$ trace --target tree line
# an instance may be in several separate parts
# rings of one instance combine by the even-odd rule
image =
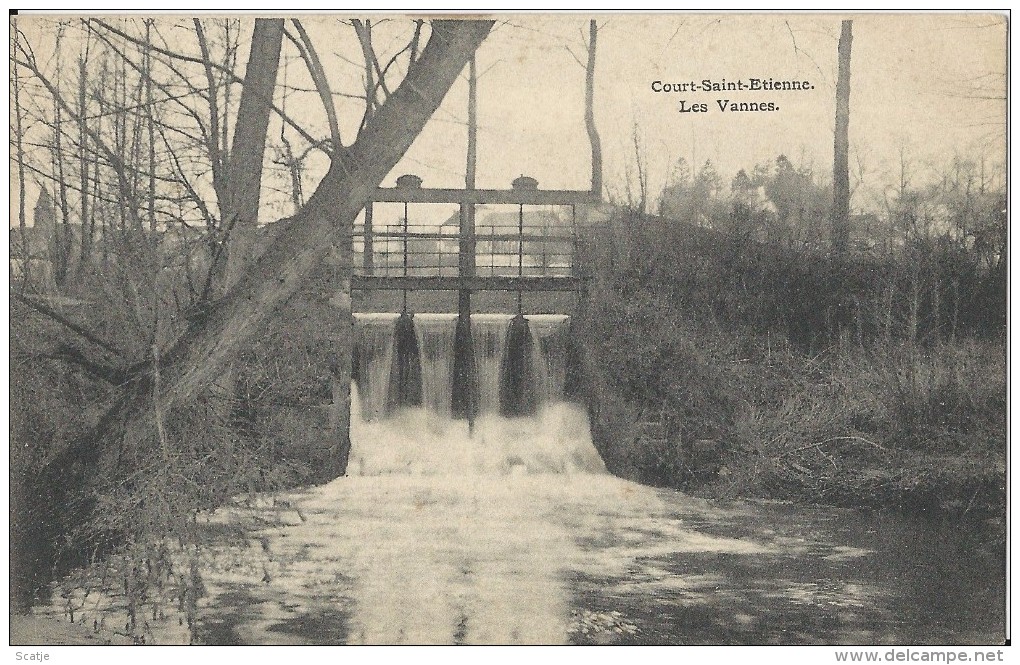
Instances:
[[[153,19],[44,21],[14,18],[11,40],[13,164],[21,198],[17,227],[12,230],[12,373],[24,379],[12,396],[12,469],[13,541],[21,543],[23,557],[15,557],[16,594],[22,603],[43,581],[68,542],[75,554],[94,553],[137,535],[174,533],[187,538],[189,516],[261,481],[274,469],[258,447],[215,425],[229,415],[217,384],[230,383],[231,365],[283,303],[297,291],[340,238],[350,238],[354,218],[427,122],[492,26],[490,21],[411,21],[392,27],[402,42],[384,52],[372,41],[378,27],[364,20],[336,22],[363,51],[365,89],[362,95],[338,96],[330,88],[319,52],[300,20],[255,19],[249,42],[235,19],[160,22]],[[295,208],[266,231],[258,231],[262,170],[271,122],[282,131],[279,142]],[[307,69],[308,93],[318,97],[327,132],[307,129],[286,110],[278,85],[285,39]],[[29,228],[26,198],[30,179],[51,198],[52,224]],[[314,154],[326,162],[325,174],[307,197],[294,185],[303,160]],[[337,376],[350,376],[350,335],[339,335],[332,352]],[[349,275],[338,302],[337,320],[350,326]],[[345,428],[339,428],[334,467],[321,473],[342,473]],[[33,236],[44,232],[45,261],[34,260]],[[32,276],[44,264],[52,264],[51,282]],[[87,407],[75,409],[67,396],[77,394]],[[237,65],[245,44],[249,47],[243,73]],[[335,382],[341,403],[350,384]],[[361,121],[340,124],[355,114]]]

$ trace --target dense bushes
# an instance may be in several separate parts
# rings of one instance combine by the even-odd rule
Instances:
[[[244,437],[231,416],[236,402],[214,387],[178,411],[153,416],[162,419],[154,435],[111,443],[99,437],[123,431],[122,414],[130,406],[124,400],[110,400],[111,385],[91,378],[79,369],[47,358],[40,337],[39,317],[19,312],[23,317],[12,317],[12,372],[10,448],[11,520],[11,607],[22,612],[55,575],[98,558],[132,541],[147,542],[149,538],[171,536],[186,543],[195,541],[194,518],[196,511],[214,508],[239,495],[298,482],[308,471],[281,458],[278,442],[266,431]]]
[[[753,401],[728,440],[727,476],[716,483],[714,490],[860,506],[899,506],[1000,513],[1004,496],[1005,424],[1005,378],[1001,352],[988,344],[967,343],[955,346],[942,346],[921,354],[916,348],[864,349],[843,347],[822,358],[810,360],[794,355],[783,360],[800,375],[801,381],[773,383],[779,404],[761,407]]]
[[[726,495],[741,494],[862,506],[909,506],[1001,515],[1004,498],[1005,388],[1004,321],[981,305],[1005,296],[994,270],[981,270],[962,249],[943,243],[918,243],[893,254],[834,257],[715,235],[703,229],[686,229],[664,219],[631,217],[615,221],[634,232],[615,236],[612,250],[590,258],[600,263],[579,330],[589,378],[586,393],[592,410],[594,435],[613,471],[646,482]]]
[[[129,543],[167,535],[193,543],[195,511],[214,508],[237,496],[336,477],[337,442],[308,441],[310,420],[336,426],[331,411],[330,356],[316,337],[290,334],[296,326],[321,327],[321,319],[304,322],[289,311],[271,321],[244,360],[189,402],[166,414],[156,407],[140,412],[150,426],[129,432],[125,421],[154,390],[163,367],[153,348],[165,349],[184,328],[197,296],[173,254],[156,252],[162,242],[172,246],[173,238],[138,239],[111,237],[107,261],[81,270],[58,291],[26,278],[12,293],[10,342],[12,371],[10,446],[11,453],[12,605],[22,611],[53,574]],[[299,312],[325,315],[298,304]]]

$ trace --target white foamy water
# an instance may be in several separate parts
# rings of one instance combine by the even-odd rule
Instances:
[[[275,496],[263,504],[267,522],[244,541],[206,546],[195,554],[181,553],[180,570],[196,555],[206,594],[199,603],[199,638],[207,643],[278,644],[544,644],[614,642],[629,636],[654,643],[689,636],[693,642],[712,640],[714,630],[754,631],[769,628],[773,633],[746,632],[746,644],[791,628],[805,629],[794,641],[824,641],[835,636],[850,642],[896,642],[904,615],[888,609],[897,592],[878,584],[875,575],[857,577],[857,566],[867,566],[874,552],[854,549],[854,568],[832,567],[830,556],[847,554],[845,543],[832,539],[830,514],[803,512],[792,532],[775,531],[777,514],[761,506],[723,505],[633,483],[605,474],[420,475],[400,474],[340,478],[322,487]],[[124,609],[114,577],[111,603],[94,590],[87,598],[74,597],[77,621],[124,625]],[[152,625],[149,642],[171,643],[188,637],[173,613]],[[199,520],[215,526],[250,517],[244,510],[222,509]],[[828,633],[827,622],[803,624],[804,612],[839,613],[838,633]],[[888,633],[855,632],[861,625],[871,631],[876,621],[891,627]],[[719,623],[683,623],[705,611]],[[56,597],[49,615],[61,617],[63,600]]]
[[[356,386],[352,386],[351,453],[348,469],[349,476],[402,474],[419,475],[511,474],[532,473],[605,473],[605,467],[592,442],[587,414],[582,406],[564,402],[543,405],[535,416],[509,418],[490,413],[479,416],[470,432],[467,420],[452,420],[425,408],[404,408],[382,420],[367,421],[360,417],[361,402]]]
[[[656,585],[710,597],[719,579],[702,573],[675,575],[645,561],[646,557],[675,552],[761,554],[774,548],[758,542],[700,534],[675,516],[677,506],[663,500],[663,493],[606,475],[544,473],[526,476],[468,475],[345,477],[309,492],[285,497],[301,519],[293,518],[290,526],[264,530],[258,543],[210,556],[203,573],[210,596],[204,603],[207,616],[240,615],[231,627],[237,641],[251,644],[328,642],[328,631],[310,635],[285,627],[300,617],[343,615],[342,642],[351,644],[561,644],[569,641],[576,625],[570,579],[574,574],[629,575],[649,588]],[[733,516],[728,512],[693,500],[686,508],[697,515]],[[230,596],[243,588],[244,603]]]

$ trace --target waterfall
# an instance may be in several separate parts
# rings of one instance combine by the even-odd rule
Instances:
[[[515,340],[510,340],[513,315],[479,314],[471,316],[471,346],[476,379],[478,416],[472,429],[466,420],[453,418],[452,405],[458,317],[454,314],[416,314],[399,326],[397,314],[357,314],[355,320],[358,361],[357,384],[352,388],[351,449],[348,475],[427,474],[449,475],[547,473],[605,473],[605,467],[592,442],[586,408],[563,400],[566,366],[567,315],[530,315],[519,321]],[[420,381],[420,402],[394,399],[396,393],[412,391],[400,381]],[[406,372],[397,371],[398,332],[404,349]],[[501,404],[501,399],[515,393],[516,404]],[[529,411],[521,408],[528,393]]]
[[[480,418],[471,432],[466,421],[439,417],[421,408],[403,409],[382,420],[368,421],[357,415],[363,407],[355,385],[352,391],[351,450],[347,473],[351,476],[420,475],[443,475],[450,476],[606,473],[605,466],[592,442],[588,414],[582,405],[565,402],[550,404],[535,416],[507,418],[492,413]]]
[[[500,413],[500,386],[501,370],[506,343],[507,332],[512,319],[512,315],[496,314],[477,314],[471,316],[472,340],[478,391],[478,414],[483,415]]]
[[[402,408],[422,405],[422,383],[419,344],[415,328],[414,316],[403,312],[396,322],[394,359],[390,377],[389,392],[387,402],[388,412],[392,413]]]
[[[378,420],[386,415],[391,371],[393,362],[394,334],[398,314],[380,313],[362,314],[354,314],[354,325],[358,362],[358,393],[361,401],[360,408],[362,418],[366,420]]]
[[[533,342],[532,347],[535,387],[540,408],[563,399],[566,377],[566,336],[569,317],[565,315],[526,315]]]
[[[456,314],[415,314],[413,321],[418,343],[421,367],[422,405],[425,409],[445,418],[450,418],[452,414],[453,373],[455,352]]]

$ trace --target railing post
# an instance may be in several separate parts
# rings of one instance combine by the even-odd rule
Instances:
[[[523,205],[518,205],[518,278],[523,278],[523,240],[524,236],[523,229],[523,218],[524,214]],[[517,295],[517,314],[521,315],[523,311],[523,298],[522,289],[518,286]]]
[[[366,275],[372,275],[374,270],[374,250],[373,227],[373,203],[370,199],[366,205],[364,211],[363,261],[363,267]]]
[[[475,412],[475,401],[474,397],[475,383],[470,320],[471,308],[471,291],[465,282],[475,275],[474,204],[462,202],[460,210],[458,277],[460,284],[458,291],[458,317],[454,365],[454,414],[468,419],[469,431],[473,428]]]
[[[402,231],[403,243],[402,251],[403,265],[402,276],[406,279],[408,276],[408,210],[409,203],[405,201],[404,206],[404,211]],[[402,312],[406,314],[407,308],[407,289],[404,287],[402,299]]]

